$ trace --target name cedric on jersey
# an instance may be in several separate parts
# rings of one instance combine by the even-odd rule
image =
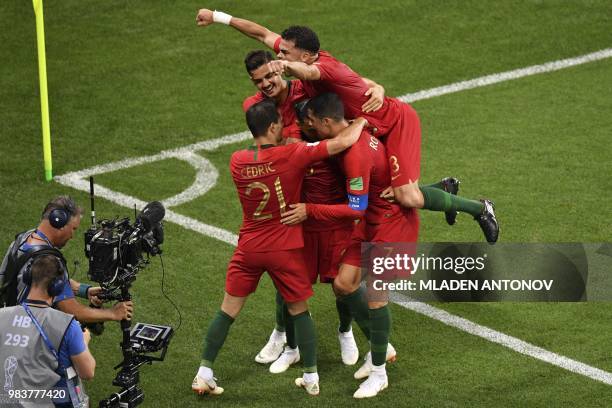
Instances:
[[[268,162],[260,165],[254,166],[248,166],[242,169],[241,170],[241,176],[244,178],[252,178],[261,176],[276,172],[276,170],[272,167],[272,163]]]

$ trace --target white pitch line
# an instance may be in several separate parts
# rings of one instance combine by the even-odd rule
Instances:
[[[612,47],[595,52],[572,58],[559,60],[515,70],[493,74],[469,80],[407,94],[397,97],[402,101],[410,103],[439,96],[517,79],[532,75],[555,71],[608,58],[612,57]],[[76,176],[82,178],[93,175],[120,170],[139,165],[153,162],[170,158],[179,158],[182,154],[205,150],[210,151],[224,145],[231,144],[250,139],[251,135],[247,130],[218,138],[199,142],[178,148],[163,151],[154,155],[129,158],[65,174],[55,178],[61,183],[60,178]]]
[[[247,139],[251,137],[250,132],[241,132],[233,134],[227,135],[217,138],[203,141],[182,147],[162,151],[157,154],[132,158],[128,158],[72,172],[67,173],[63,175],[55,177],[56,181],[61,182],[62,179],[71,178],[85,178],[91,176],[115,171],[125,169],[139,165],[151,163],[167,159],[174,158],[183,159],[183,156],[190,155],[199,150],[205,150],[212,151],[224,145],[236,143]]]
[[[547,63],[485,76],[452,84],[403,95],[397,98],[404,102],[409,103],[434,97],[457,92],[490,85],[511,80],[522,78],[528,76],[555,71],[600,60],[612,57],[612,47],[595,52],[577,57],[560,60]]]
[[[582,375],[605,384],[612,385],[612,374],[605,371],[544,349],[519,339],[478,324],[464,318],[449,313],[443,310],[421,302],[413,301],[401,294],[393,292],[390,296],[392,301],[400,306],[426,316],[450,326],[508,348],[517,352],[556,366],[577,374]]]
[[[206,182],[203,178],[207,169],[214,168],[205,158],[198,158],[196,151],[201,150],[211,151],[221,146],[247,140],[251,137],[249,132],[240,132],[174,149],[166,150],[154,155],[126,159],[56,176],[55,180],[59,183],[85,192],[89,191],[89,183],[83,178],[171,158],[177,158],[188,162],[198,170],[195,183],[187,190],[166,200],[169,205],[176,205],[185,202],[196,197],[197,184],[207,191],[216,183]],[[515,351],[607,384],[612,385],[612,374],[599,369],[551,352],[521,340],[493,330],[424,303],[407,301],[402,295],[393,293],[392,300],[400,306],[427,316],[463,331],[486,339],[509,348]],[[532,75],[553,71],[612,57],[612,49],[605,49],[590,54],[482,77],[405,95],[398,97],[405,102],[411,102],[516,79]],[[229,231],[209,225],[167,209],[165,219],[183,227],[232,245],[236,247],[238,237]],[[117,204],[130,208],[134,205],[140,208],[144,207],[145,201],[96,185],[97,195]],[[218,173],[211,176],[216,180]]]
[[[238,237],[229,231],[213,226],[206,224],[192,218],[177,213],[171,210],[166,209],[164,220],[167,220],[185,228],[219,240],[230,245],[236,246],[238,241]],[[143,208],[147,203],[135,197],[111,190],[103,186],[96,184],[96,195],[121,206],[129,208]],[[56,177],[56,180],[62,184],[83,191],[89,191],[89,181],[77,177],[73,175],[67,175]]]

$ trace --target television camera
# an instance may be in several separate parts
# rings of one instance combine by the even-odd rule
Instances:
[[[129,290],[139,271],[149,265],[151,256],[162,254],[160,246],[163,242],[164,238],[162,221],[165,215],[165,209],[160,202],[154,201],[147,204],[135,218],[135,222],[131,224],[129,218],[96,221],[94,206],[94,188],[93,177],[90,177],[90,190],[92,226],[84,233],[85,245],[85,253],[89,261],[89,278],[98,283],[103,290],[97,297],[104,301],[127,301],[132,299]],[[99,402],[99,407],[135,407],[144,401],[144,393],[139,387],[139,369],[142,365],[164,360],[174,329],[168,326],[138,323],[132,328],[129,320],[120,321],[122,333],[121,345],[123,361],[113,368],[120,369],[113,381],[113,385],[121,387],[120,391]],[[100,333],[103,327],[98,322],[91,330]]]

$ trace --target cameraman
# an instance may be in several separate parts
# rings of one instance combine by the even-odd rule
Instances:
[[[67,196],[58,196],[49,202],[44,208],[39,226],[35,229],[18,234],[8,250],[0,267],[0,307],[15,305],[27,297],[30,288],[23,282],[23,274],[30,266],[38,254],[54,254],[60,261],[61,268],[64,274],[65,285],[60,294],[54,297],[52,306],[66,313],[74,315],[77,320],[84,323],[101,321],[131,319],[133,309],[131,301],[118,303],[109,309],[88,307],[78,302],[75,298],[75,294],[90,301],[91,303],[99,305],[100,303],[96,296],[100,291],[100,287],[91,287],[68,278],[68,269],[65,261],[59,251],[74,235],[80,224],[82,213],[81,208],[77,206],[73,199]]]
[[[65,276],[57,259],[52,255],[38,256],[24,278],[31,285],[28,297],[21,305],[0,309],[0,330],[3,334],[3,345],[0,349],[0,361],[4,361],[4,394],[0,400],[0,404],[22,404],[52,402],[57,406],[73,407],[73,402],[86,400],[79,379],[93,379],[96,363],[87,346],[90,338],[89,332],[83,333],[73,316],[56,310],[51,307],[52,300],[63,288]]]

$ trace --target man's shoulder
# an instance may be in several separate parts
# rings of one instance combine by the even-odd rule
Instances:
[[[287,150],[288,151],[292,153],[302,153],[311,149],[316,148],[321,144],[322,144],[322,141],[318,141],[312,142],[300,141],[302,142],[298,142],[287,144],[285,146]]]
[[[242,148],[244,149],[240,149],[233,152],[230,158],[230,162],[231,164],[235,164],[236,162],[241,160],[245,160],[249,154],[250,153],[252,157],[252,154],[253,150],[248,148]]]
[[[299,79],[294,79],[289,82],[289,94],[288,98],[284,101],[283,105],[288,105],[293,111],[294,107],[294,104],[306,98],[307,97],[306,92],[303,81]]]
[[[344,167],[349,164],[355,164],[359,163],[363,164],[363,160],[368,160],[369,152],[372,147],[370,144],[370,133],[366,131],[362,131],[360,137],[357,142],[350,147],[337,157],[340,159],[340,164]]]
[[[55,321],[63,321],[67,326],[73,322],[78,325],[75,319],[74,315],[66,313],[60,310],[54,308],[48,307],[43,308],[30,306],[30,309],[35,316],[41,314],[46,314],[50,317]],[[9,315],[13,315],[16,313],[26,313],[24,308],[20,303],[18,305],[0,308],[0,317]],[[49,319],[45,319],[46,322]]]
[[[66,322],[66,324],[70,323],[70,326],[74,324],[78,325],[78,323],[76,320],[74,315],[67,313],[64,312],[56,308],[48,308],[50,314],[52,314],[55,318],[60,319],[61,319]]]
[[[15,306],[9,306],[1,308],[0,309],[0,319],[6,316],[11,316],[21,308],[21,306],[17,305]]]
[[[320,50],[318,54],[319,54],[319,60],[330,61],[339,61],[329,52],[324,50]]]
[[[17,256],[18,262],[23,262],[24,266],[35,259],[41,256],[51,255],[56,257],[59,261],[63,269],[67,270],[67,264],[65,258],[62,253],[59,249],[48,245],[33,245],[26,247],[21,244]]]
[[[265,99],[264,95],[259,92],[257,92],[257,93],[246,98],[243,102],[242,107],[244,112],[245,112],[253,105]]]
[[[315,64],[326,66],[334,66],[345,65],[344,63],[336,58],[330,53],[327,51],[319,51],[318,58],[316,62],[315,60]]]
[[[363,151],[369,148],[370,136],[371,135],[368,131],[364,130],[362,130],[359,139],[348,149],[346,150],[351,151]]]
[[[25,243],[29,237],[31,235],[34,233],[35,229],[31,229],[16,234],[14,239],[13,244],[17,246],[17,248]]]

